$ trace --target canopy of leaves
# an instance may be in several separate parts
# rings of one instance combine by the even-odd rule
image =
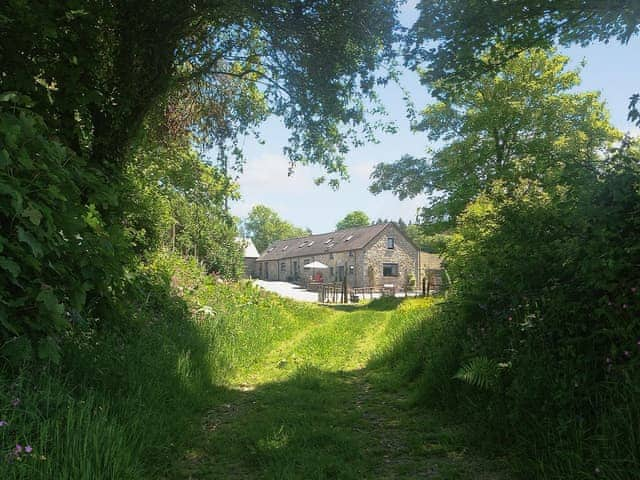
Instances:
[[[373,99],[376,82],[385,80],[372,72],[393,57],[392,45],[397,38],[397,2],[391,0],[327,2],[323,0],[265,0],[257,2],[226,1],[222,2],[173,0],[128,2],[77,2],[73,0],[31,3],[13,0],[0,4],[0,91],[16,91],[33,97],[34,107],[70,148],[89,153],[93,162],[114,168],[123,162],[125,153],[147,114],[162,96],[177,86],[197,80],[206,84],[228,103],[238,90],[221,79],[230,77],[259,86],[271,113],[281,116],[292,133],[287,153],[293,162],[318,162],[334,173],[343,171],[342,158],[352,140],[357,142],[358,132],[369,135],[364,98]],[[217,130],[213,138],[225,137],[234,122],[206,122],[201,126]],[[248,112],[238,108],[239,117]]]
[[[259,252],[263,252],[273,241],[305,236],[311,234],[310,230],[297,227],[283,219],[274,210],[262,205],[254,206],[245,220],[244,225],[246,232],[252,239],[254,244]]]
[[[415,129],[426,132],[429,140],[444,142],[444,146],[426,158],[402,157],[397,163],[377,165],[372,174],[373,182],[370,188],[374,194],[389,189],[402,198],[411,197],[424,192],[430,197],[430,205],[422,211],[425,222],[447,227],[471,201],[498,181],[506,190],[516,186],[523,177],[553,184],[580,173],[591,165],[600,150],[618,134],[609,124],[609,117],[597,93],[572,93],[571,89],[579,84],[579,71],[566,71],[567,57],[550,54],[540,49],[519,55],[505,64],[499,73],[485,73],[477,77],[463,91],[444,83],[441,88],[446,91],[448,100],[426,106]]]
[[[365,212],[361,211],[354,211],[349,213],[341,220],[336,224],[336,229],[339,230],[356,227],[362,227],[370,225],[370,220],[368,216]]]
[[[143,252],[160,248],[194,258],[203,264],[207,270],[228,278],[235,278],[240,274],[241,250],[235,241],[237,229],[223,202],[227,198],[237,198],[237,187],[220,169],[204,163],[202,157],[191,147],[181,144],[157,145],[152,142],[139,145],[127,170],[127,177],[132,184],[131,194],[127,197],[126,220],[137,234],[136,242],[144,246]]]
[[[450,238],[450,234],[446,233],[431,233],[429,228],[425,228],[422,224],[410,224],[405,227],[404,231],[413,243],[422,251],[433,253],[441,253],[445,250],[447,243]]]
[[[564,45],[578,43],[583,45],[596,41],[608,41],[612,39],[625,43],[640,31],[640,2],[625,0],[481,0],[471,2],[467,0],[447,0],[443,1],[423,0],[417,4],[421,15],[409,34],[406,53],[408,64],[414,67],[427,64],[424,79],[428,82],[445,80],[462,88],[465,82],[489,70],[496,70],[507,61],[525,50],[533,48],[549,48],[557,41]],[[636,108],[638,98],[635,94],[632,98],[630,118],[640,123],[640,116]],[[435,87],[435,93],[441,95],[447,93]]]
[[[55,358],[55,345],[64,330],[87,319],[106,325],[118,317],[117,302],[139,261],[156,248],[168,248],[198,259],[209,268],[229,277],[237,276],[240,250],[234,242],[236,228],[221,204],[236,193],[228,175],[228,158],[242,159],[240,139],[271,114],[280,116],[292,133],[286,153],[293,163],[318,163],[337,178],[346,172],[341,159],[352,145],[371,137],[375,125],[369,122],[367,108],[377,109],[374,88],[385,79],[378,67],[391,62],[398,31],[396,1],[261,0],[256,2],[195,0],[85,1],[72,0],[0,1],[0,198],[2,202],[0,246],[0,314],[0,346],[22,336],[21,344],[34,346],[42,358]],[[193,147],[214,148],[219,169],[206,164]]]

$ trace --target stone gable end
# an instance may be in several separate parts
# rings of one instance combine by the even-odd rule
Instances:
[[[418,250],[400,231],[395,225],[389,224],[377,237],[364,248],[364,254],[362,259],[366,285],[369,286],[373,280],[372,286],[393,285],[397,288],[403,288],[409,275],[412,274],[418,283],[419,256]],[[397,265],[397,274],[384,276],[384,264]],[[394,248],[388,248],[388,238],[393,238]],[[371,275],[369,269],[372,269],[373,275]]]

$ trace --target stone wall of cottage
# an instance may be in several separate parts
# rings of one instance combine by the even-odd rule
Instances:
[[[405,238],[395,226],[390,225],[365,249],[363,260],[368,272],[364,272],[367,286],[370,282],[368,268],[372,267],[372,274],[373,286],[381,287],[379,286],[393,284],[397,288],[404,288],[409,275],[412,274],[416,280],[416,288],[418,288],[419,266],[418,250]],[[383,264],[385,263],[398,264],[398,276],[383,276]],[[387,239],[390,237],[394,239],[394,249],[389,249],[387,245]]]
[[[363,287],[372,286],[379,287],[386,284],[392,284],[399,288],[404,287],[408,275],[412,272],[416,279],[416,289],[419,284],[418,251],[393,225],[389,225],[374,241],[363,249],[315,255],[286,258],[280,260],[258,261],[255,270],[256,276],[264,280],[297,281],[304,283],[314,274],[321,274],[323,282],[327,283],[340,281],[341,266],[346,276],[349,287]],[[383,276],[383,263],[398,263],[398,276]],[[314,261],[318,261],[328,266],[328,269],[314,270],[304,269],[304,265]],[[387,249],[387,237],[394,237],[394,249]],[[369,267],[371,267],[373,275],[370,279]]]
[[[334,253],[328,252],[324,254],[288,258],[279,260],[259,261],[255,268],[257,277],[266,280],[295,281],[307,280],[313,275],[321,274],[324,283],[339,282],[341,274],[346,275],[349,286],[363,286],[362,252],[354,250]],[[328,269],[313,270],[304,268],[304,264],[317,261],[327,265]]]

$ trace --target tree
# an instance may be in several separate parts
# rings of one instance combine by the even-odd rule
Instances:
[[[164,249],[198,260],[208,271],[214,271],[227,278],[237,278],[241,270],[242,259],[240,246],[234,241],[237,236],[236,224],[224,206],[224,198],[238,198],[237,185],[230,182],[225,172],[204,162],[201,156],[188,144],[179,143],[159,146],[152,142],[139,147],[127,171],[127,177],[134,185],[132,202],[139,208],[128,208],[127,220],[129,225],[135,226],[139,239],[147,242],[157,236],[157,241]]]
[[[231,278],[235,267],[224,260],[235,252],[228,242],[235,229],[218,202],[231,191],[229,177],[212,168],[200,168],[202,157],[193,151],[194,145],[215,147],[224,173],[228,156],[240,157],[239,139],[269,115],[279,116],[292,133],[286,153],[294,163],[317,163],[336,176],[345,174],[343,158],[350,146],[372,136],[373,123],[366,110],[377,110],[374,87],[385,80],[380,67],[392,61],[398,30],[396,1],[259,0],[254,2],[197,0],[111,1],[42,0],[38,2],[0,1],[0,205],[0,223],[2,227],[0,272],[0,345],[15,335],[29,337],[42,358],[53,358],[52,347],[75,316],[105,319],[117,317],[117,303],[141,257],[162,239],[162,222],[169,217],[181,223],[173,238],[189,254],[205,260],[210,268],[224,269]],[[195,190],[181,189],[181,181],[153,185],[152,163],[139,159],[147,153],[186,162]],[[163,170],[157,177],[164,183],[172,176]]]
[[[336,229],[341,230],[358,227],[362,227],[370,225],[370,220],[366,213],[362,211],[354,211],[349,213],[341,220],[336,224]]]
[[[446,233],[442,233],[430,234],[428,226],[426,229],[424,226],[417,224],[411,224],[406,226],[405,233],[414,244],[422,251],[433,253],[441,253],[445,250],[447,242],[451,236]]]
[[[556,40],[564,45],[575,43],[585,44],[597,41],[608,41],[613,38],[624,44],[640,31],[640,3],[636,1],[620,0],[607,1],[593,0],[483,0],[471,2],[464,0],[451,0],[439,1],[423,0],[417,5],[421,15],[409,34],[406,51],[408,64],[415,68],[426,63],[430,67],[425,70],[425,81],[430,82],[445,80],[449,83],[458,83],[462,89],[464,83],[489,70],[496,70],[507,61],[528,48],[550,48]],[[630,119],[640,125],[640,114],[636,108],[640,97],[636,94],[631,97]],[[441,95],[447,93],[436,88],[434,93]]]
[[[263,205],[257,205],[252,208],[244,223],[245,231],[252,239],[254,244],[259,252],[263,252],[274,241],[304,236],[311,234],[310,230],[297,227],[284,220],[273,210]]]
[[[430,205],[422,211],[423,222],[447,229],[473,199],[497,182],[502,182],[503,188],[515,188],[523,177],[549,183],[558,183],[570,176],[578,175],[585,166],[592,166],[598,151],[617,135],[609,123],[609,117],[597,93],[569,93],[571,89],[579,84],[579,70],[566,71],[568,57],[553,56],[540,49],[520,54],[506,63],[500,73],[487,72],[477,77],[465,90],[445,83],[439,85],[446,93],[448,100],[429,105],[422,111],[421,118],[414,128],[426,132],[429,140],[447,142],[442,148],[433,152],[430,157],[416,158],[406,155],[393,164],[377,164],[372,175],[374,180],[370,188],[374,194],[389,189],[401,198],[411,197],[424,192],[429,196]]]
[[[0,5],[0,55],[3,64],[0,90],[18,92],[33,98],[33,108],[42,115],[66,146],[89,157],[91,166],[105,169],[108,175],[116,175],[127,158],[127,151],[150,110],[173,89],[196,79],[206,82],[224,93],[226,86],[221,78],[228,77],[259,85],[269,105],[269,112],[280,116],[292,133],[287,153],[293,162],[317,162],[333,173],[344,171],[342,157],[361,126],[365,135],[369,132],[363,98],[374,98],[373,88],[381,78],[374,71],[393,57],[393,44],[397,39],[397,2],[389,0],[328,2],[324,1],[272,0],[253,2],[194,0],[175,0],[127,2],[83,2],[79,9],[73,1],[45,1],[34,5],[12,0]]]

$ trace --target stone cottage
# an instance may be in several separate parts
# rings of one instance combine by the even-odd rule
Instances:
[[[342,281],[346,276],[349,287],[378,287],[392,284],[397,288],[403,288],[411,276],[415,280],[416,288],[420,283],[420,252],[393,222],[364,227],[353,228],[327,233],[278,241],[270,245],[257,260],[255,269],[257,277],[261,279],[299,282],[309,278],[313,272],[303,268],[306,264],[317,261],[327,265],[328,269],[316,270],[315,275],[321,275],[324,283]]]

